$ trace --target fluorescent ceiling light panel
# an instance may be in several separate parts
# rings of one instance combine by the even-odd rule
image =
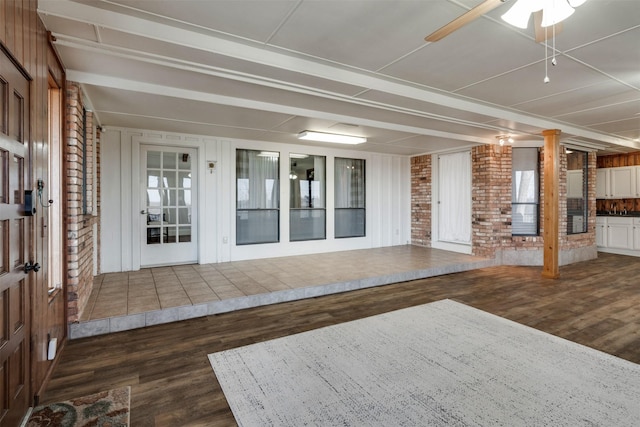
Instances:
[[[364,143],[368,140],[364,137],[337,134],[307,131],[303,131],[298,134],[298,139],[318,141],[325,142],[347,144],[359,144]]]
[[[258,154],[256,155],[259,157],[279,157],[279,152],[262,151]]]

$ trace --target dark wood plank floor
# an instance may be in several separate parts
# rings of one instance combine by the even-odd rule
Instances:
[[[449,298],[640,364],[640,258],[601,254],[597,260],[562,267],[560,280],[542,279],[540,267],[497,267],[450,275],[263,307],[104,336],[71,341],[66,346],[42,402],[65,399],[125,385],[132,385],[131,425],[135,427],[154,426],[234,426],[235,422],[207,358],[210,353],[437,300]]]

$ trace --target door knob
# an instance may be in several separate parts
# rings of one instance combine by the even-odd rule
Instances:
[[[29,261],[24,266],[24,270],[25,274],[28,274],[32,270],[37,273],[40,270],[41,266],[36,262],[35,264]]]
[[[142,210],[141,209],[140,214],[144,215],[147,214],[147,211],[145,210]]]

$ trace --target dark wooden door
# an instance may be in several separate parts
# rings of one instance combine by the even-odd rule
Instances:
[[[29,81],[0,47],[0,317],[0,426],[14,426],[18,424],[31,403],[29,386],[30,365],[30,285],[29,276],[24,271],[24,266],[31,243],[31,219],[23,214],[25,198],[24,194],[25,186],[28,182],[28,171],[30,166],[29,119]]]

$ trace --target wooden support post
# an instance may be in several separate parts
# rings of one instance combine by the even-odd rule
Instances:
[[[544,158],[543,227],[543,244],[544,244],[542,277],[557,279],[559,275],[559,188],[560,158],[560,130],[553,129],[543,131],[544,141]]]

